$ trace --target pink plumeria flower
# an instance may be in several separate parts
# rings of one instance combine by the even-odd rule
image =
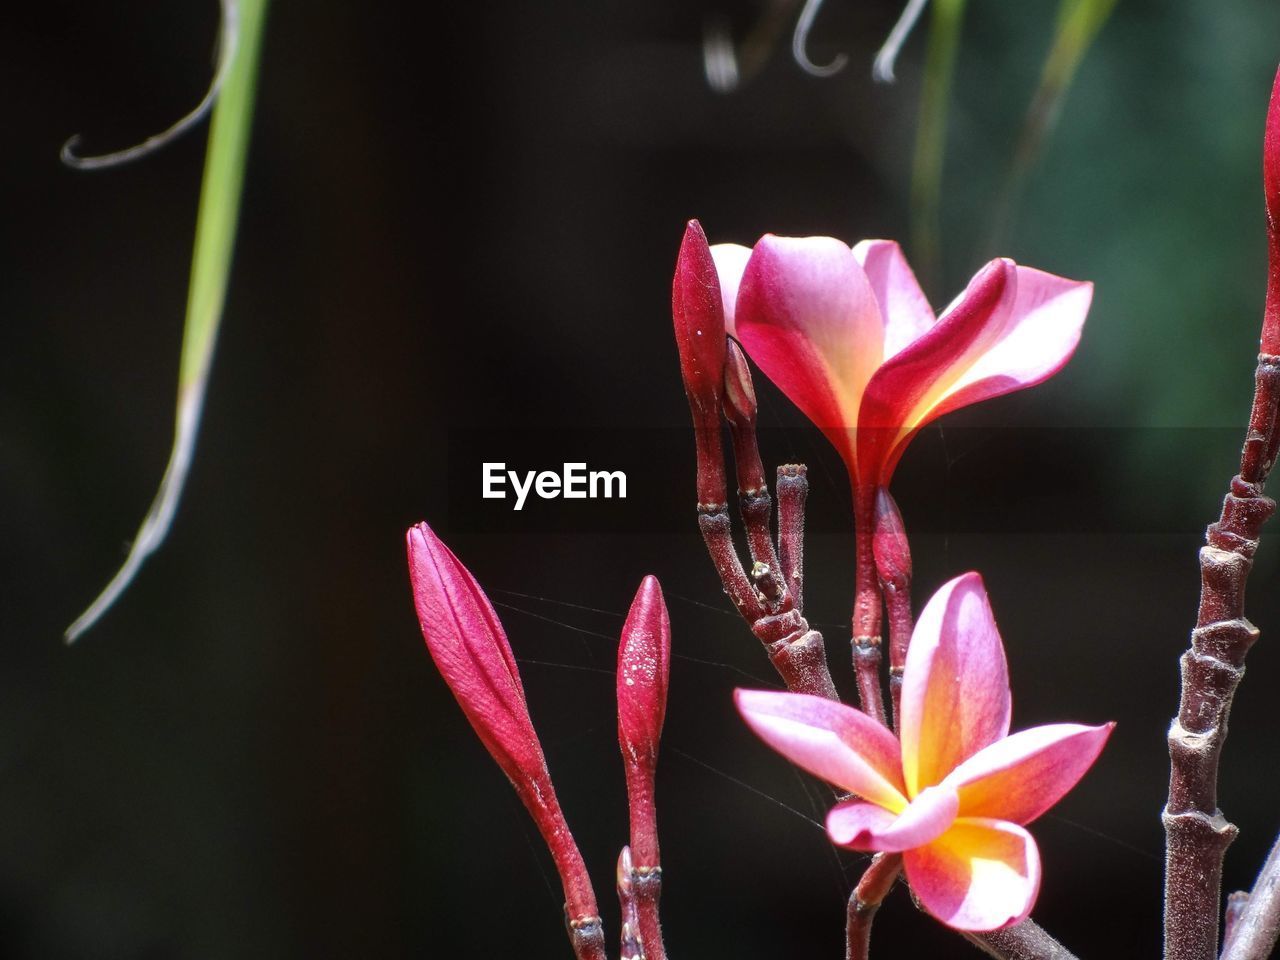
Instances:
[[[1075,350],[1092,296],[1092,284],[1067,279],[997,258],[985,266],[940,317],[936,317],[896,242],[866,239],[852,248],[830,237],[788,238],[766,235],[752,249],[724,243],[711,247],[724,300],[727,331],[739,339],[758,366],[828,437],[845,460],[856,487],[886,486],[911,437],[930,421],[960,407],[1038,384],[1060,370]]]
[[[916,627],[906,660],[901,703],[901,740],[861,711],[836,702],[801,694],[739,690],[735,700],[744,719],[767,744],[804,769],[857,796],[836,804],[827,817],[827,833],[834,844],[858,850],[902,853],[907,878],[923,906],[942,922],[961,930],[987,931],[1015,924],[1030,915],[1040,886],[1041,868],[1037,845],[1023,826],[1038,817],[1074,786],[1097,758],[1114,725],[1052,724],[1009,735],[1010,695],[1004,651],[980,575],[971,572],[944,585],[927,604]]]

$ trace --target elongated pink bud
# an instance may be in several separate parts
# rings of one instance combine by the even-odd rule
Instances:
[[[889,633],[890,689],[895,724],[900,714],[900,703],[904,669],[914,625],[911,608],[911,590],[912,564],[908,540],[901,515],[892,496],[886,487],[879,487],[876,493],[872,542],[872,552],[887,612]]]
[[[1268,282],[1261,342],[1261,352],[1274,355],[1280,353],[1280,71],[1278,71],[1273,85],[1264,138],[1263,176],[1266,205],[1269,248]]]
[[[596,900],[581,856],[564,819],[527,706],[512,650],[494,609],[472,575],[424,522],[407,531],[409,571],[415,606],[428,651],[479,738],[512,783],[546,841],[562,879],[569,919],[580,927],[594,919],[598,927]]]
[[[882,583],[899,587],[910,582],[912,567],[909,545],[901,515],[887,488],[879,487],[876,495],[873,534],[873,553],[878,576]]]
[[[726,336],[724,308],[717,270],[705,235],[697,220],[690,220],[687,226],[678,256],[673,282],[672,305],[675,337],[680,359],[683,382],[693,418],[697,444],[698,500],[703,505],[723,504],[725,487],[723,453],[720,443],[720,413],[725,361]]]
[[[695,412],[708,414],[718,422],[725,356],[726,335],[723,302],[716,267],[704,231],[695,218],[688,223],[680,249],[673,284],[673,320],[686,393]]]
[[[520,785],[547,776],[543,752],[529,716],[524,693],[513,654],[501,624],[488,599],[468,571],[425,523],[410,529],[407,536],[410,577],[418,616],[427,647],[436,665],[484,745],[519,790]]]
[[[738,429],[750,429],[755,427],[757,412],[757,402],[749,365],[741,348],[735,341],[728,340],[726,350],[724,408],[726,418]]]
[[[670,645],[671,641],[669,617],[659,582],[654,576],[646,576],[633,601],[623,628],[619,651],[617,690],[620,744],[625,758],[652,767],[656,761],[665,714],[669,674]]]
[[[617,675],[619,741],[624,761],[631,818],[631,848],[636,865],[654,868],[659,863],[654,792],[654,776],[666,707],[671,640],[669,618],[659,583],[656,578],[647,575],[638,590],[623,628]]]
[[[727,342],[723,404],[724,413],[731,427],[739,490],[741,495],[758,496],[768,492],[756,434],[757,402],[749,364],[740,346],[731,339]],[[748,534],[753,557],[759,560],[772,554],[768,515],[762,518],[747,518]],[[772,566],[772,559],[764,560]]]

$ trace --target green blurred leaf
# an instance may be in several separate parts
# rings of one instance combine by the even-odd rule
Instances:
[[[1002,246],[1015,214],[1024,184],[1036,162],[1048,134],[1055,124],[1063,103],[1085,55],[1115,8],[1117,0],[1062,0],[1059,7],[1054,38],[1044,63],[1039,83],[1026,114],[1008,174],[1004,179],[993,220],[990,247],[993,254]]]
[[[959,44],[966,0],[936,0],[933,4],[923,77],[915,153],[913,158],[911,188],[911,220],[914,245],[913,259],[927,289],[936,286],[940,264],[940,203],[950,91]]]
[[[70,644],[105,613],[129,585],[146,558],[162,544],[173,519],[192,460],[231,265],[252,116],[256,78],[267,0],[243,0],[225,7],[238,17],[238,35],[212,118],[199,205],[178,382],[177,409],[171,456],[155,497],[139,529],[124,564],[89,608],[66,630],[65,639]],[[224,17],[224,30],[235,21],[230,17]]]

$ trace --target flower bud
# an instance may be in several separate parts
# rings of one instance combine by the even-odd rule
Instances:
[[[726,354],[723,403],[725,416],[736,429],[751,429],[755,425],[757,413],[757,402],[749,365],[741,348],[734,340],[728,340]]]
[[[902,518],[894,500],[885,487],[879,487],[876,496],[872,546],[877,573],[882,583],[900,589],[910,581],[912,570],[910,550]]]
[[[499,619],[475,579],[425,523],[410,529],[407,536],[410,575],[415,604],[426,645],[436,665],[484,745],[509,778],[517,785],[536,782],[547,776],[543,752],[529,716],[524,693],[513,654]]]
[[[1263,175],[1269,247],[1269,262],[1267,290],[1260,350],[1266,354],[1280,354],[1280,70],[1273,84],[1264,137]]]
[[[717,271],[706,237],[697,219],[689,221],[680,249],[673,283],[672,306],[675,333],[685,389],[696,420],[718,424],[726,342],[724,309]]]
[[[724,373],[726,336],[724,306],[715,264],[703,230],[697,220],[690,220],[680,248],[673,284],[672,307],[675,333],[684,385],[694,422],[697,460],[697,496],[700,505],[713,509],[723,506],[725,499],[725,467],[720,432],[720,412]]]
[[[633,868],[630,847],[624,845],[620,852],[615,869],[616,886],[620,897],[631,898],[634,892],[632,880]]]
[[[409,573],[418,617],[428,651],[479,738],[512,783],[547,844],[563,882],[568,918],[578,924],[598,922],[596,900],[581,856],[562,813],[528,709],[511,647],[494,609],[472,575],[424,522],[407,531]]]
[[[739,491],[740,495],[751,497],[767,496],[767,487],[756,434],[757,403],[749,365],[740,346],[730,338],[727,345],[723,404],[725,416],[730,423]],[[767,557],[770,565],[774,565],[769,530],[769,519],[766,504],[763,516],[745,516],[753,558]]]
[[[623,627],[617,671],[617,691],[620,746],[626,763],[638,763],[651,768],[656,761],[665,714],[669,674],[670,645],[671,641],[669,618],[659,582],[654,576],[647,576],[640,586]]]
[[[617,683],[619,742],[623,758],[628,797],[631,848],[636,863],[647,868],[659,866],[654,777],[666,707],[671,640],[669,619],[659,582],[648,575],[641,584],[624,624],[619,652]]]

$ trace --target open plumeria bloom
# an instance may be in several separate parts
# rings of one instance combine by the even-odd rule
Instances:
[[[951,410],[1038,384],[1060,370],[1075,350],[1092,296],[1092,284],[1066,279],[997,258],[984,267],[940,317],[936,317],[896,242],[866,239],[852,248],[830,237],[788,238],[765,235],[752,250],[732,243],[711,246],[724,299],[727,331],[738,338],[757,365],[830,439],[846,462],[856,488],[886,486],[911,437],[925,425]]]
[[[980,575],[971,572],[946,584],[927,604],[917,624],[907,658],[902,689],[901,740],[861,711],[836,702],[799,694],[738,690],[735,698],[743,718],[766,743],[804,769],[857,796],[836,804],[827,817],[827,833],[834,844],[858,850],[901,853],[907,877],[920,902],[935,917],[958,930],[987,931],[1015,924],[1030,915],[1040,885],[1041,869],[1037,845],[1023,826],[1042,814],[1075,785],[1096,759],[1114,725],[1052,724],[1009,735],[1010,695],[1004,651]]]

